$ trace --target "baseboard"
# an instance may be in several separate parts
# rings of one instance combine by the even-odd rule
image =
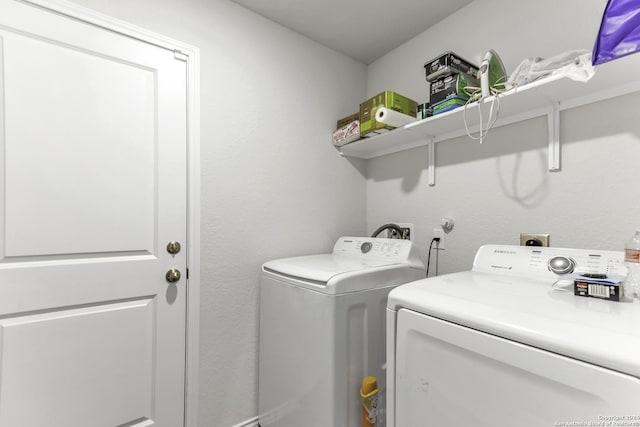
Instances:
[[[258,418],[259,417],[254,417],[254,418],[247,420],[238,424],[232,427],[259,427]]]

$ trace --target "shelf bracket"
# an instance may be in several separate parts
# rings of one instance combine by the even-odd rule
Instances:
[[[435,146],[436,144],[435,137],[430,137],[428,144],[428,183],[431,187],[435,186]]]
[[[560,160],[560,105],[556,101],[549,109],[547,113],[548,139],[548,167],[549,171],[560,171],[561,167]]]

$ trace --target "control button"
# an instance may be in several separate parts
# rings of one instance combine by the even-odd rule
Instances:
[[[575,268],[576,262],[571,258],[563,256],[557,256],[552,258],[547,262],[547,266],[549,270],[558,275],[562,275],[572,273]]]
[[[361,245],[360,249],[363,254],[365,254],[369,252],[372,248],[372,244],[369,242],[365,242]]]

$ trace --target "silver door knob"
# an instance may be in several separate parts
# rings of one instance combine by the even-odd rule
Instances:
[[[167,282],[172,283],[179,281],[181,274],[179,270],[175,269],[171,269],[169,270],[168,270],[165,277]]]
[[[181,244],[177,241],[172,241],[168,243],[166,248],[168,253],[171,254],[176,254],[180,252],[181,248]]]

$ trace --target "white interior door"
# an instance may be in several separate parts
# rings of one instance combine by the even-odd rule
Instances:
[[[182,426],[184,421],[186,250],[171,255],[166,248],[169,241],[178,241],[186,249],[186,133],[186,63],[169,50],[41,8],[10,0],[0,0],[0,269],[0,427]],[[182,272],[180,280],[169,284],[164,275],[172,268]]]

